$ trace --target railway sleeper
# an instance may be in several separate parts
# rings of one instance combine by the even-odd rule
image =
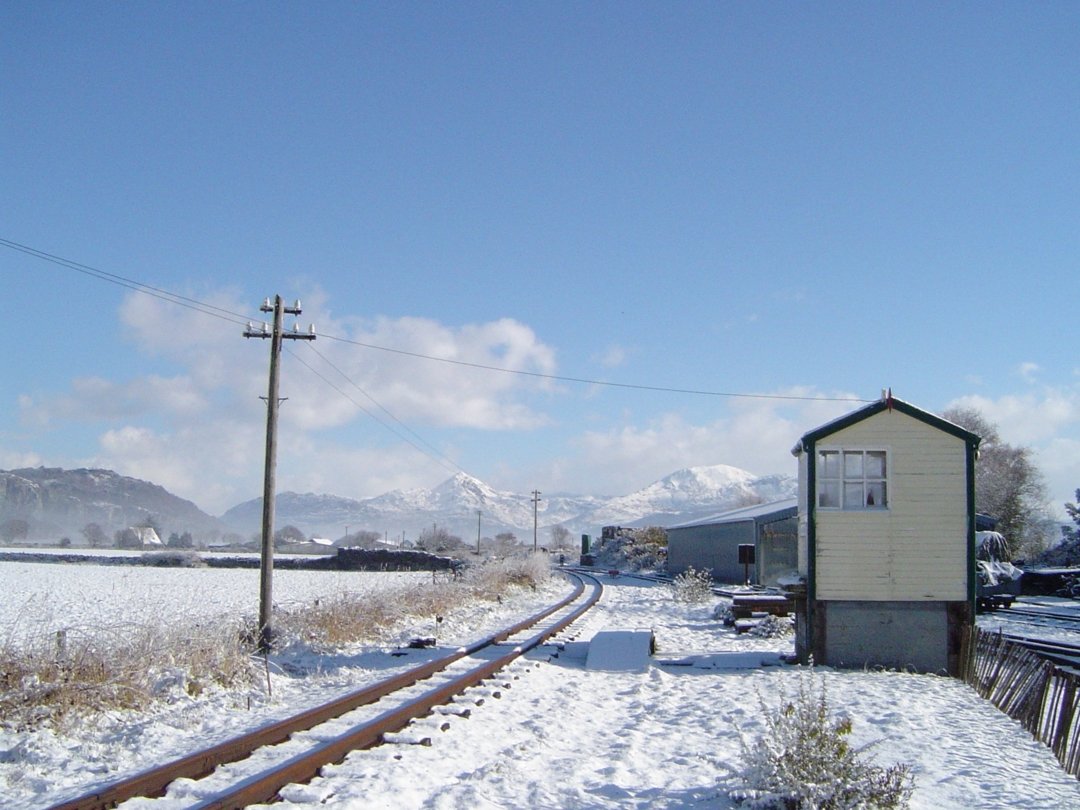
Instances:
[[[398,732],[387,732],[382,735],[382,741],[387,744],[410,745],[429,747],[433,745],[431,736],[416,734],[410,730]]]
[[[456,697],[454,702],[449,704],[445,704],[434,707],[434,712],[441,715],[459,717],[467,719],[471,716],[471,709],[467,707],[463,707],[456,704]]]

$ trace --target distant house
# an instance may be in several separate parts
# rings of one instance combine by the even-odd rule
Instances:
[[[116,536],[118,547],[130,549],[151,548],[161,548],[165,546],[154,528],[145,526],[133,526],[118,532]]]
[[[732,510],[704,519],[668,527],[668,570],[677,575],[689,568],[708,571],[719,581],[729,583],[743,583],[748,573],[752,584],[775,585],[783,574],[796,572],[797,564],[797,500],[793,498],[770,503],[753,505]],[[740,561],[739,546],[752,545],[754,549],[754,561],[748,567]]]
[[[976,582],[975,553],[974,464],[980,438],[959,426],[889,395],[805,434],[791,452],[799,459],[798,569],[805,581],[805,595],[797,614],[796,648],[801,660],[835,666],[877,666],[957,673],[962,630],[973,623]]]

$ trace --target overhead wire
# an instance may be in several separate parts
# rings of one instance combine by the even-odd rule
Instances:
[[[324,338],[379,351],[484,370],[515,374],[554,381],[656,392],[718,397],[808,401],[838,401],[869,402],[874,401],[853,397],[836,397],[729,392],[695,389],[687,389],[654,385],[625,383],[552,374],[519,369],[511,369],[469,361],[442,357],[411,351],[376,345],[352,339],[324,334],[319,335]]]
[[[0,237],[0,245],[110,283],[215,317],[242,325],[246,323],[249,319],[242,315],[202,301],[178,294],[129,278],[93,267]]]
[[[333,369],[346,381],[405,431],[417,440],[416,442],[404,435],[361,404],[314,368],[295,352],[289,349],[289,353],[312,373],[354,405],[369,417],[421,453],[451,472],[468,474],[463,468],[409,427],[359,385],[336,365],[316,349],[309,341],[305,341],[310,351],[314,352],[321,360]],[[428,449],[420,446],[417,442],[425,445]]]
[[[682,388],[656,385],[618,382],[509,368],[471,361],[449,358],[375,344],[320,332],[322,338],[368,349],[437,362],[495,372],[569,383],[633,390],[701,396],[789,401],[833,402],[849,402],[866,403],[874,400],[844,396],[818,396],[737,392]],[[123,287],[239,324],[248,322],[248,318],[237,313],[128,278],[54,255],[1,237],[0,245],[68,268]]]

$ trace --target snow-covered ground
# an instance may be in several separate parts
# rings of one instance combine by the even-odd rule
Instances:
[[[853,718],[855,744],[879,741],[872,753],[877,764],[910,763],[917,781],[912,808],[1080,808],[1080,784],[1062,771],[1052,753],[964,684],[944,677],[874,672],[814,671],[774,664],[792,641],[744,637],[711,618],[712,606],[674,603],[669,588],[623,577],[608,582],[603,602],[584,619],[576,637],[583,642],[603,628],[648,628],[655,632],[658,649],[650,667],[640,674],[586,669],[583,644],[571,644],[555,659],[549,649],[535,651],[499,679],[513,686],[474,710],[470,719],[450,718],[447,732],[432,721],[403,738],[432,736],[433,746],[395,744],[353,754],[310,784],[284,790],[285,806],[360,808],[729,808],[742,753],[740,735],[750,739],[762,731],[760,700],[774,706],[782,689],[792,696],[804,677],[825,685],[831,706]],[[344,651],[318,673],[302,677],[276,672],[270,703],[248,707],[243,695],[210,694],[198,700],[185,700],[140,717],[111,716],[68,735],[0,733],[0,793],[7,808],[42,808],[91,784],[146,767],[181,750],[209,743],[385,672],[389,665],[384,649]],[[488,605],[456,619],[442,641],[456,644],[569,589],[560,583],[543,593],[524,592],[496,618]],[[155,807],[183,807],[192,804],[191,783],[176,785]],[[13,578],[13,564],[0,564],[0,591]],[[127,569],[97,569],[98,580],[130,573]],[[252,571],[194,573],[251,576]],[[150,807],[150,801],[127,802],[127,808]]]
[[[106,566],[75,564],[0,562],[0,639],[67,628],[80,630],[167,621],[174,617],[186,622],[229,617],[236,618],[257,616],[259,603],[260,573],[257,569],[159,568],[148,566]],[[272,592],[275,605],[286,609],[344,593],[361,593],[410,581],[431,581],[431,573],[378,573],[275,569]]]

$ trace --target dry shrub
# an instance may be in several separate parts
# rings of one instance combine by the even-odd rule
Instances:
[[[682,602],[694,604],[708,601],[713,597],[712,588],[712,577],[709,571],[695,569],[691,566],[673,579],[672,584],[673,599],[677,602]]]
[[[778,708],[769,707],[759,691],[758,698],[765,725],[764,734],[750,743],[739,733],[743,754],[742,788],[731,795],[737,802],[756,810],[856,810],[861,807],[882,810],[906,808],[914,788],[912,768],[904,763],[883,767],[866,762],[862,756],[869,746],[855,748],[848,742],[853,726],[849,717],[834,715],[829,705],[823,679],[816,695],[810,676],[799,680],[798,694],[789,699],[781,687]]]
[[[193,626],[165,625],[164,620],[158,625],[127,624],[88,630],[76,628],[28,639],[0,641],[0,724],[13,728],[60,727],[72,716],[121,709],[143,709],[155,700],[172,700],[197,695],[210,686],[258,685],[263,677],[258,661],[252,658],[257,631],[227,622],[206,623]],[[535,587],[550,578],[548,562],[542,554],[484,564],[461,576],[407,584],[369,594],[343,594],[319,600],[306,608],[274,614],[275,644],[299,643],[315,650],[336,648],[348,643],[387,640],[410,622],[446,615],[458,606],[477,599],[495,601],[515,587]]]
[[[547,582],[551,577],[550,564],[545,554],[531,554],[525,557],[513,557],[490,561],[481,566],[469,570],[463,581],[471,588],[473,597],[484,599],[495,600],[512,587],[528,587],[533,589]]]
[[[73,628],[15,643],[9,639],[0,650],[0,724],[20,730],[45,726],[60,728],[74,716],[120,709],[141,709],[154,700],[176,699],[181,695],[196,695],[212,684],[230,687],[253,677],[252,667],[235,627],[219,626],[186,628],[140,625],[124,625],[90,631]]]
[[[763,618],[749,631],[752,636],[763,638],[783,638],[794,634],[794,625],[791,617],[780,617],[773,615],[768,615]]]
[[[278,615],[275,625],[279,638],[286,643],[299,642],[322,650],[356,642],[389,640],[409,622],[447,615],[457,607],[474,600],[497,601],[515,587],[535,588],[550,578],[550,567],[546,556],[538,554],[525,557],[493,561],[471,568],[462,575],[451,575],[428,582],[415,582],[364,594],[340,594],[328,599],[321,599],[311,606]]]

